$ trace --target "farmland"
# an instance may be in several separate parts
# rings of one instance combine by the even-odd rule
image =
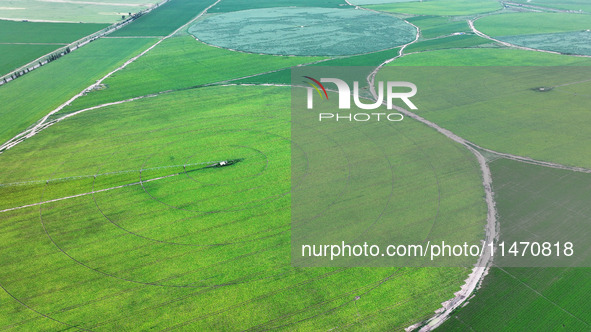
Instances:
[[[491,0],[433,0],[435,1],[416,2],[418,1],[408,2],[396,2],[384,4],[371,5],[364,6],[374,10],[392,13],[398,13],[418,15],[434,15],[441,16],[464,15],[492,12],[502,8],[499,2]]]
[[[475,257],[462,256],[459,264],[416,257],[402,264],[362,258],[359,265],[338,262],[305,265],[299,260],[298,241],[373,241],[382,246],[408,239],[421,244],[439,241],[479,244],[498,228],[502,239],[508,235],[561,236],[586,244],[591,161],[589,128],[590,58],[528,50],[491,40],[488,36],[518,45],[544,49],[564,44],[564,53],[585,54],[589,15],[520,7],[491,0],[377,0],[219,1],[171,0],[124,27],[0,87],[0,141],[5,142],[51,113],[44,125],[0,154],[0,329],[121,331],[152,330],[352,330],[387,331],[429,326],[451,312],[440,330],[588,330],[591,325],[587,298],[589,267],[507,267],[498,259],[480,261],[474,270]],[[0,22],[1,49],[32,57],[51,45],[19,45],[14,42],[65,44],[156,3],[131,0],[124,3],[0,1],[0,17],[98,23]],[[412,98],[419,110],[402,110],[403,122],[316,122],[316,112],[336,112],[342,100],[330,84],[301,88],[312,78],[338,77],[359,82],[364,103],[374,102],[368,84],[394,80],[413,82],[419,90]],[[554,0],[531,0],[533,6],[559,6]],[[0,65],[8,68],[22,56],[9,55]],[[300,105],[312,91],[315,110]],[[566,0],[561,8],[583,5],[577,0]],[[367,112],[356,106],[338,112]],[[396,112],[381,105],[376,114]],[[573,236],[555,231],[567,227]]]
[[[458,311],[440,330],[447,331],[462,331],[467,329],[482,330],[498,329],[503,330],[522,330],[526,329],[541,330],[588,330],[591,325],[591,317],[588,310],[588,299],[583,295],[591,292],[590,285],[579,281],[588,279],[591,272],[590,268],[521,268],[493,267],[475,298],[464,308]],[[537,227],[528,226],[529,220],[534,219],[537,224],[555,224],[557,217],[574,224],[585,222],[589,212],[588,197],[588,190],[591,185],[591,175],[524,164],[504,159],[500,159],[491,163],[491,170],[494,178],[501,230],[517,227],[530,227],[529,231],[538,231]],[[521,195],[525,192],[536,193],[530,196]],[[537,312],[544,312],[538,316]]]
[[[122,329],[156,323],[159,328],[182,326],[191,329],[278,326],[306,328],[339,324],[377,328],[404,327],[420,317],[426,317],[454,292],[467,274],[467,269],[406,268],[301,270],[289,267],[289,196],[274,197],[289,189],[289,136],[288,88],[258,87],[213,87],[177,92],[84,113],[47,130],[48,135],[38,135],[2,155],[4,168],[2,182],[51,178],[65,179],[28,185],[31,196],[6,194],[19,186],[3,186],[3,197],[14,197],[6,204],[11,206],[87,192],[138,181],[138,170],[144,180],[183,171],[183,164],[210,162],[224,158],[245,158],[244,163],[224,169],[195,170],[185,176],[175,176],[137,186],[132,186],[46,204],[41,207],[41,223],[47,233],[34,231],[39,228],[39,210],[27,209],[8,213],[2,228],[3,245],[10,259],[3,262],[2,285],[16,298],[31,297],[27,304],[59,321],[92,329]],[[404,150],[422,148],[407,156],[421,160],[436,150],[442,157],[414,164],[429,169],[438,159],[448,165],[438,169],[446,211],[440,215],[440,222],[459,221],[452,211],[464,206],[466,222],[482,220],[483,203],[480,198],[478,171],[469,155],[454,144],[417,123],[410,122],[400,128],[399,140],[412,133],[413,140],[393,147]],[[399,165],[400,178],[415,184],[423,178],[422,172]],[[0,325],[15,325],[21,328],[52,326],[52,321],[13,321],[14,317]],[[424,195],[433,198],[433,187],[427,184],[408,196],[408,203]],[[59,278],[53,273],[30,274],[44,266],[59,269]],[[22,169],[17,161],[27,154],[32,172]],[[265,155],[269,162],[261,176],[253,177],[263,164]],[[71,176],[97,173],[105,175],[68,180]],[[476,222],[476,229],[463,228],[476,236],[482,222]],[[133,312],[146,307],[143,315],[133,317]],[[114,306],[127,308],[116,313],[110,310]],[[25,257],[31,257],[31,264],[20,264]],[[449,177],[445,167],[457,169]],[[206,213],[210,209],[227,211],[223,213]],[[206,246],[220,242],[229,244],[222,246]],[[24,286],[33,280],[37,287]],[[195,191],[203,192],[196,201]],[[56,245],[64,251],[55,253]],[[243,190],[251,188],[245,198]]]
[[[447,17],[433,16],[418,16],[407,19],[408,21],[419,27],[421,32],[421,37],[426,38],[431,38],[449,35],[459,32],[468,32],[470,30],[466,21],[460,20],[455,21]]]
[[[295,7],[316,7],[335,8],[346,7],[347,5],[344,0],[300,0],[296,1],[286,0],[267,0],[253,1],[231,0],[224,0],[207,12],[212,13],[232,12],[235,11],[264,8],[285,7],[297,6]]]
[[[570,54],[591,55],[591,26],[589,15],[577,14],[549,13],[518,13],[520,14],[496,15],[486,17],[476,22],[477,28],[498,39],[513,44],[538,49]]]
[[[11,44],[0,44],[0,53],[3,54],[3,61],[0,65],[0,72],[6,74],[20,66],[45,55],[56,49],[57,45],[33,45]]]
[[[45,114],[67,101],[74,94],[78,93],[117,66],[123,64],[125,57],[148,47],[155,40],[145,39],[123,40],[119,39],[102,39],[94,42],[67,56],[54,61],[50,66],[44,66],[0,88],[0,103],[4,106],[0,111],[0,115],[5,120],[0,125],[0,139],[6,141],[39,119]],[[40,89],[41,86],[50,88]]]
[[[90,34],[107,27],[106,24],[78,23],[52,23],[30,22],[20,22],[0,20],[0,43],[61,43],[65,44],[70,43]],[[13,31],[18,31],[18,33],[13,33]]]
[[[521,3],[525,5],[529,5],[538,6],[544,8],[555,9],[559,9],[577,11],[583,11],[588,13],[591,12],[591,5],[587,1],[583,0],[515,0],[516,3]]]
[[[19,22],[0,20],[0,51],[3,56],[3,61],[0,65],[0,75],[7,73],[56,49],[106,27],[104,24],[82,24],[58,23]],[[13,31],[18,31],[18,34],[8,33]]]
[[[0,3],[0,18],[4,19],[17,20],[64,22],[76,23],[80,22],[89,23],[113,23],[121,20],[122,15],[126,16],[130,13],[136,13],[151,6],[157,1],[133,0],[126,0],[122,3],[101,0],[95,1],[62,1],[8,0],[2,0]]]

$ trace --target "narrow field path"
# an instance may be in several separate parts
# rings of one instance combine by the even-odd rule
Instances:
[[[472,32],[481,37],[498,43],[504,46],[517,49],[530,51],[534,51],[553,54],[568,56],[578,57],[591,58],[591,56],[587,55],[571,54],[566,54],[559,52],[540,49],[533,48],[522,46],[517,45],[502,41],[498,39],[492,37],[480,31],[474,26],[474,22],[481,18],[486,16],[481,16],[476,18],[467,20],[468,24]]]

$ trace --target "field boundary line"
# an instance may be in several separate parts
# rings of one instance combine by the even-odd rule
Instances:
[[[474,22],[481,18],[486,16],[481,16],[473,19],[467,20],[469,26],[473,33],[474,33],[480,37],[493,41],[507,47],[519,49],[529,51],[534,51],[552,54],[569,56],[576,57],[591,58],[591,56],[587,55],[575,54],[568,54],[560,52],[540,49],[532,48],[509,43],[500,40],[492,37],[480,31],[474,26]]]
[[[19,67],[4,75],[0,76],[0,86],[1,86],[10,82],[21,76],[45,65],[52,61],[48,58],[53,55],[60,57],[65,55],[90,43],[91,42],[118,30],[131,23],[140,17],[165,4],[171,0],[164,0],[151,7],[137,13],[133,15],[124,21],[115,23],[94,33],[90,34],[70,43],[63,43],[59,45],[65,45],[36,59],[26,64]]]
[[[584,173],[591,173],[591,169],[581,167],[571,166],[550,162],[537,160],[527,157],[515,155],[507,153],[500,152],[482,147],[478,145],[468,141],[466,142],[472,146],[472,147],[497,155],[497,156],[516,161],[535,165],[540,166],[565,170]]]
[[[168,178],[183,174],[186,172],[179,172],[177,173],[171,174],[147,180],[143,180],[113,187],[97,190],[69,196],[66,196],[54,199],[25,205],[6,209],[0,211],[0,213],[8,212],[25,208],[30,207],[56,202],[68,199],[81,197],[89,195],[94,195],[95,193],[99,193],[128,187],[137,185],[141,185],[145,183],[151,182]],[[116,171],[112,173],[117,173]]]

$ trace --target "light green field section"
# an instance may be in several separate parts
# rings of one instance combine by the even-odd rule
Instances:
[[[537,49],[546,50],[569,54],[591,55],[591,16],[579,14],[547,13],[520,13],[516,14],[494,15],[476,21],[475,25],[477,29],[500,40],[517,45]]]
[[[7,73],[63,46],[108,26],[104,24],[88,24],[25,22],[20,22],[0,20],[0,54],[4,55],[0,66],[0,75]],[[43,43],[46,45],[36,45],[36,43]]]
[[[75,0],[57,1],[15,0],[0,0],[0,18],[5,19],[40,21],[71,22],[98,23],[113,23],[122,20],[121,15],[128,16],[128,13],[136,13],[153,5],[156,1],[132,0],[126,0],[122,2],[115,2],[102,0],[88,1],[79,1]]]
[[[357,5],[361,5],[380,4],[396,3],[411,2],[417,2],[420,0],[354,0],[349,2],[353,3],[352,4]]]
[[[207,12],[211,13],[228,12],[260,8],[283,7],[290,7],[294,6],[299,7],[316,7],[337,8],[348,7],[349,5],[343,0],[259,0],[255,1],[233,0],[224,0],[212,8]]]
[[[20,78],[0,87],[0,102],[3,106],[0,110],[0,116],[3,120],[0,124],[0,141],[5,142],[24,130],[42,117],[86,88],[134,55],[140,52],[156,41],[155,39],[141,38],[139,39],[100,39],[47,65],[33,71]]]
[[[431,0],[433,1],[390,3],[392,4],[370,5],[366,6],[367,8],[380,11],[395,13],[399,13],[419,15],[432,15],[443,16],[466,15],[491,12],[501,9],[502,7],[499,2],[492,0]]]
[[[0,64],[0,74],[6,74],[23,65],[55,50],[59,46],[53,45],[32,45],[10,44],[0,44],[0,52],[3,56],[2,62]]]
[[[456,33],[464,32],[465,33],[471,31],[466,20],[457,20],[448,17],[432,16],[417,16],[406,19],[410,22],[420,28],[421,36],[423,38],[432,38],[450,35]]]
[[[36,22],[21,22],[0,20],[0,43],[70,43],[107,27],[107,24],[54,23]]]
[[[471,34],[464,34],[429,40],[421,41],[410,45],[403,51],[406,53],[418,52],[445,49],[453,49],[477,47],[481,45],[491,44],[490,40]]]
[[[26,185],[1,186],[4,206],[39,201],[124,185],[128,186],[5,213],[0,222],[0,246],[3,252],[0,279],[3,288],[15,299],[63,324],[99,331],[178,328],[186,330],[297,329],[367,328],[372,330],[401,329],[427,317],[457,291],[470,270],[459,268],[350,268],[297,269],[290,267],[290,88],[262,87],[213,87],[173,93],[83,113],[56,125],[2,154],[0,182],[43,180]],[[442,182],[442,212],[468,205],[476,207],[462,216],[472,221],[486,218],[478,167],[472,155],[429,128],[410,120],[392,128],[408,139],[397,145],[400,154],[448,162],[450,169],[436,168],[436,173],[452,182]],[[4,296],[0,312],[0,326],[31,330],[56,329],[56,321],[40,317],[33,319],[25,307]],[[434,175],[427,162],[411,172],[417,181]],[[221,168],[205,167],[221,159],[241,159],[237,164]],[[460,194],[447,196],[454,182],[462,182]],[[417,146],[436,150],[439,157],[422,154]],[[422,187],[408,187],[409,197],[422,194]],[[480,227],[464,231],[483,232]]]
[[[547,50],[572,55],[587,55],[591,56],[591,30],[585,30],[585,31],[562,33],[524,35],[499,37],[500,40],[513,44],[541,50]]]
[[[424,52],[401,57],[389,65],[396,66],[538,66],[542,65],[549,66],[585,65],[589,64],[589,60],[584,58],[570,57],[566,57],[561,55],[538,52],[506,49],[490,49],[453,50],[439,50],[431,52]]]
[[[492,37],[519,35],[569,32],[591,29],[591,16],[579,14],[551,13],[509,13],[511,14],[492,15],[484,17],[475,21],[474,25],[480,31]]]
[[[406,67],[407,73],[405,79],[420,86],[421,96],[417,96],[419,105],[418,114],[481,146],[502,152],[525,156],[540,160],[551,161],[574,166],[591,167],[591,159],[585,152],[591,144],[587,123],[591,120],[591,116],[587,110],[590,104],[591,86],[589,75],[591,62],[587,59],[523,51],[493,49],[437,51],[406,56],[392,64],[399,66],[413,64],[440,67],[420,67],[413,71],[411,67]],[[447,67],[461,64],[482,65],[486,67]],[[542,63],[551,67],[515,67],[519,65],[533,66]],[[538,91],[539,87],[545,87],[544,91]],[[403,74],[406,68],[400,67]],[[423,61],[428,57],[431,62]]]
[[[205,43],[231,49],[255,53],[304,56],[327,56],[360,54],[387,49],[405,44],[415,39],[416,29],[402,20],[389,15],[364,10],[320,8],[291,8],[280,8],[256,9],[208,16],[189,27],[189,32]]]
[[[591,317],[587,295],[591,290],[591,285],[581,281],[589,279],[591,272],[590,268],[504,268],[492,267],[481,287],[467,305],[452,315],[451,319],[440,328],[441,331],[538,330],[556,330],[579,331],[589,330],[591,326]],[[591,184],[591,175],[587,174],[530,165],[504,159],[500,159],[490,163],[501,231],[513,228],[523,228],[537,235],[539,230],[530,226],[533,220],[535,225],[546,225],[550,228],[554,228],[558,234],[568,234],[567,225],[587,222],[587,215],[591,212],[588,202],[588,191]],[[584,234],[588,229],[578,227],[576,231]],[[574,255],[580,255],[585,248],[580,248]]]
[[[576,11],[583,11],[589,13],[591,12],[591,5],[588,1],[584,0],[516,0],[513,2],[529,5],[551,8],[556,9],[560,9]]]
[[[68,112],[108,102],[112,102],[163,91],[193,87],[199,85],[233,79],[289,67],[300,64],[313,62],[325,59],[321,57],[288,57],[250,54],[235,52],[209,46],[197,41],[191,36],[180,36],[167,39],[142,57],[104,82],[107,88],[102,90],[94,91],[76,101],[64,111]]]
[[[111,36],[166,36],[172,33],[180,27],[187,23],[200,14],[209,6],[216,2],[213,0],[171,0],[147,14],[143,15],[135,20],[133,24],[129,24],[122,28],[112,33]]]

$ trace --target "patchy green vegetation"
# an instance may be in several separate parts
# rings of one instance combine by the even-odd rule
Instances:
[[[72,106],[64,110],[68,112],[96,105],[169,90],[183,89],[205,84],[218,82],[281,69],[304,63],[308,63],[322,60],[322,57],[288,57],[250,54],[230,51],[209,46],[197,41],[191,36],[179,36],[167,39],[157,46],[147,54],[110,78],[104,81],[106,89],[94,91],[76,101]]]
[[[583,105],[588,105],[591,85],[588,80],[591,60],[582,58],[570,58],[536,52],[488,49],[436,51],[406,56],[392,64],[399,66],[412,63],[416,65],[459,66],[466,64],[481,64],[485,67],[447,67],[401,67],[400,75],[406,75],[406,79],[422,87],[422,95],[416,96],[420,115],[483,147],[512,154],[574,166],[591,167],[591,158],[583,152],[591,143],[585,124],[591,120],[591,115]],[[544,65],[560,67],[518,67],[519,62],[529,65],[539,64],[541,59],[546,59]],[[553,87],[547,94],[536,91],[537,87]],[[428,55],[432,63],[422,61],[424,55]]]
[[[11,1],[13,0],[4,0],[0,2],[0,17],[5,19],[59,22],[67,22],[76,23],[80,22],[91,23],[113,23],[122,20],[122,15],[126,16],[130,13],[136,13],[151,6],[157,1],[133,0],[126,0],[123,2],[116,2],[108,0],[80,1],[75,0],[71,1],[47,1],[25,0]]]
[[[438,50],[430,52],[424,52],[405,56],[391,63],[392,66],[575,66],[579,65],[584,66],[590,64],[589,59],[574,57],[566,57],[561,55],[519,50],[511,49],[503,49],[487,48],[485,49],[445,50]]]
[[[155,39],[143,38],[139,39],[100,39],[47,65],[35,70],[16,80],[0,87],[0,102],[3,106],[0,110],[0,116],[3,120],[0,124],[0,141],[5,142],[28,127],[79,92],[86,88],[134,55],[154,43]]]
[[[4,20],[0,20],[0,54],[4,55],[0,66],[0,75],[7,73],[63,46],[108,26],[103,24],[41,23],[8,21]]]
[[[493,267],[484,281],[482,287],[464,308],[453,314],[451,319],[442,326],[441,331],[490,330],[557,330],[579,331],[588,330],[591,326],[591,318],[586,294],[591,293],[591,284],[585,282],[591,275],[591,268],[509,268]],[[490,164],[493,180],[501,231],[516,227],[525,228],[530,232],[537,233],[538,229],[532,227],[531,220],[535,221],[534,225],[555,225],[565,222],[572,224],[586,223],[590,212],[587,193],[591,184],[591,175],[587,174],[530,165],[504,159],[500,159]],[[583,228],[577,232],[586,232]]]
[[[107,27],[107,24],[69,23],[56,23],[34,22],[18,22],[14,21],[0,20],[0,43],[62,43],[66,44],[75,41],[100,30]]]
[[[33,45],[11,44],[0,44],[0,52],[3,56],[0,65],[0,75],[11,72],[13,70],[23,65],[55,50],[59,46],[53,45]]]
[[[472,34],[464,34],[447,37],[434,39],[430,40],[422,41],[409,45],[404,51],[407,53],[437,50],[444,49],[452,49],[467,48],[479,46],[485,44],[491,44],[490,40],[488,40]]]
[[[165,329],[196,330],[400,330],[429,317],[462,286],[470,268],[293,268],[290,261],[293,148],[290,89],[286,87],[208,86],[222,83],[291,84],[290,66],[368,66],[360,81],[378,65],[399,55],[401,43],[384,40],[379,46],[370,40],[376,20],[367,20],[370,33],[362,38],[336,38],[323,22],[314,28],[329,38],[291,39],[295,48],[316,50],[329,44],[363,54],[351,56],[273,56],[232,51],[203,44],[185,31],[163,42],[63,110],[60,115],[109,102],[150,95],[144,98],[80,113],[49,128],[0,155],[0,210],[42,202],[38,205],[0,213],[0,329],[43,330],[82,328],[99,331]],[[502,8],[495,0],[451,0],[409,1],[358,0],[370,8],[394,14],[377,17],[405,17],[421,29],[421,39],[403,50],[405,55],[388,64],[401,67],[395,79],[417,83],[420,93],[414,97],[419,115],[485,148],[566,164],[591,168],[589,124],[591,116],[583,105],[590,105],[589,59],[506,48],[470,33],[466,19]],[[393,173],[395,181],[387,183],[378,173],[346,178],[375,193],[392,192],[394,200],[380,217],[412,231],[430,238],[453,236],[464,242],[482,239],[486,213],[480,170],[472,153],[437,132],[408,118],[391,126],[334,128],[339,142],[373,142],[351,152],[368,157],[351,160]],[[166,36],[193,19],[215,1],[173,0],[111,35],[94,42],[0,88],[0,139],[4,142],[159,39],[134,37]],[[587,300],[589,269],[496,268],[492,269],[470,303],[455,313],[441,330],[588,330],[591,322]],[[556,219],[580,221],[590,214],[588,203],[589,175],[526,165],[502,159],[491,163],[501,226],[541,218],[540,223],[553,224]],[[587,14],[502,13],[476,20],[476,28],[504,40],[544,47],[586,47]],[[139,0],[107,5],[20,1],[29,18],[99,22],[112,22],[148,6]],[[199,37],[209,19],[245,14],[243,10],[269,8],[258,13],[282,12],[271,7],[321,7],[354,14],[369,12],[348,8],[342,0],[256,1],[222,0],[190,31]],[[101,25],[36,23],[38,34],[31,23],[0,21],[0,42],[65,42]],[[280,23],[293,30],[294,24],[275,17],[265,32],[249,19],[223,32],[234,37],[239,32],[263,42],[253,52],[276,53],[273,35]],[[326,160],[332,164],[336,148],[309,143],[305,161]],[[364,192],[350,191],[339,196],[350,215],[379,209],[352,205]],[[47,45],[9,45],[0,45],[0,49],[32,57]],[[531,0],[532,5],[569,7],[586,5],[578,0]],[[361,22],[345,15],[334,22],[335,29],[354,29]],[[0,9],[0,17],[22,17],[22,9]],[[310,21],[310,10],[293,9],[306,21]],[[312,173],[308,181],[322,183],[322,173]],[[13,54],[4,58],[3,67],[20,59]],[[452,236],[442,231],[442,225],[458,227]],[[327,199],[320,189],[311,194],[313,200]],[[219,161],[235,161],[222,168]]]
[[[524,5],[545,7],[547,8],[569,10],[577,12],[578,11],[583,11],[589,13],[591,12],[591,4],[586,0],[514,0],[513,2],[517,3],[521,3]]]
[[[591,55],[591,30],[584,30],[586,31],[562,33],[526,35],[500,37],[501,40],[512,44],[528,47],[534,49],[547,50],[567,54]]]
[[[370,9],[387,12],[420,15],[455,16],[456,15],[467,15],[481,13],[492,12],[502,8],[501,4],[497,1],[491,0],[431,0],[433,1],[413,2],[399,2],[386,4],[372,5],[364,6]]]
[[[406,44],[414,40],[416,35],[416,29],[406,22],[393,16],[364,10],[321,8],[290,8],[274,8],[251,10],[212,15],[191,25],[188,31],[200,40],[208,44],[241,51],[264,54],[307,56],[335,56],[359,54],[382,50]],[[282,29],[277,29],[278,19],[282,22]]]
[[[471,31],[466,20],[460,20],[448,17],[432,16],[417,16],[406,19],[406,20],[419,27],[422,38],[432,38],[451,35],[451,34],[464,32],[465,33]]]

